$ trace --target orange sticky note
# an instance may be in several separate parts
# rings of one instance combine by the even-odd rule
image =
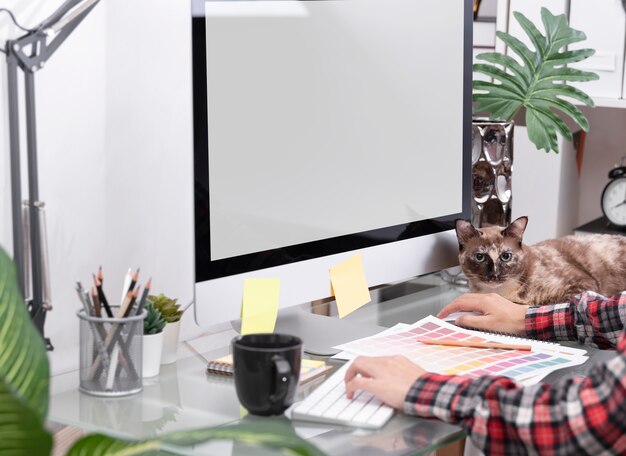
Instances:
[[[254,333],[272,333],[275,326],[279,304],[280,279],[264,278],[252,278],[244,280],[244,287],[242,305],[242,324],[241,333],[242,335]]]
[[[343,318],[365,304],[371,301],[371,297],[369,291],[366,278],[364,272],[361,255],[358,254],[354,256],[330,269],[331,288],[334,292],[338,309],[339,317]]]

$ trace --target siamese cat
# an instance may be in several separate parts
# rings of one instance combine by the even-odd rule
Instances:
[[[496,293],[516,303],[528,305],[539,305],[565,302],[571,297],[584,291],[594,291],[608,297],[626,289],[626,236],[601,234],[578,235],[546,240],[533,245],[523,244],[523,236],[528,221],[528,217],[520,217],[505,227],[494,226],[475,228],[469,221],[456,220],[456,231],[459,244],[459,259],[461,268],[468,279],[470,291],[481,293]]]

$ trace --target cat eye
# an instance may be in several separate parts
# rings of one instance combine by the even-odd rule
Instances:
[[[485,259],[485,254],[481,253],[476,253],[474,256],[475,261],[479,262],[483,262]]]
[[[505,262],[507,262],[511,260],[513,255],[512,254],[511,252],[505,252],[500,255],[500,259]]]

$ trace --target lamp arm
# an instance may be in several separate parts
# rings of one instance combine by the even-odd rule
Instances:
[[[34,72],[44,67],[45,63],[94,7],[98,4],[100,0],[68,0],[54,13],[31,32],[29,32],[18,38],[7,42],[7,53],[12,52],[17,59],[22,70],[26,72]]]
[[[29,310],[33,320],[43,337],[46,311],[51,309],[47,265],[47,246],[44,233],[45,225],[41,218],[43,203],[39,200],[35,111],[34,73],[44,67],[45,63],[100,0],[68,0],[37,27],[19,38],[7,41],[6,46],[8,81],[9,121],[13,228],[14,246],[14,255],[21,292],[26,295],[27,272],[24,250],[25,246],[24,239],[29,236],[32,280],[32,297]],[[25,233],[22,223],[22,210],[19,113],[17,71],[18,67],[22,69],[24,76],[28,178],[29,233]],[[48,350],[53,349],[49,339],[44,337]]]

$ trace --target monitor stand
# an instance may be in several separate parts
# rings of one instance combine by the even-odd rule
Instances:
[[[279,310],[278,316],[274,332],[296,335],[303,340],[305,352],[312,355],[329,356],[336,354],[340,351],[331,347],[349,342],[353,340],[373,335],[386,329],[385,327],[340,319],[335,316],[328,316],[313,314],[307,309],[297,306]],[[231,321],[232,328],[239,333],[241,329],[241,320]]]
[[[312,355],[330,356],[340,352],[334,346],[376,334],[398,323],[413,323],[417,317],[415,307],[418,302],[422,313],[434,314],[445,305],[441,300],[443,282],[438,275],[431,274],[426,276],[386,285],[370,290],[372,301],[364,308],[384,303],[387,310],[378,314],[375,320],[383,326],[366,322],[359,318],[360,309],[341,320],[336,316],[336,305],[334,301],[329,301],[330,306],[335,306],[333,313],[335,317],[311,313],[311,304],[291,307],[279,310],[275,332],[297,335],[303,339],[305,352]],[[232,328],[240,334],[241,320],[231,321]],[[372,320],[367,316],[364,320]]]

